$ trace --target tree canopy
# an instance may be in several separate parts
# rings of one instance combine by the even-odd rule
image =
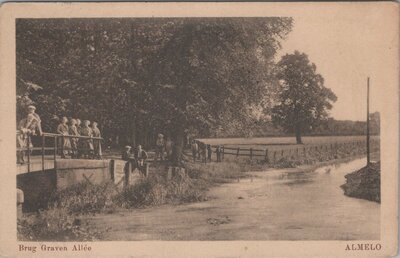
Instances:
[[[211,130],[238,126],[248,120],[253,108],[260,106],[274,86],[273,81],[274,58],[282,40],[291,31],[292,18],[267,18],[186,18],[90,19],[18,19],[16,25],[18,114],[22,114],[26,104],[35,103],[43,118],[45,131],[54,130],[54,118],[62,116],[75,117],[98,121],[105,134],[120,135],[126,142],[140,143],[145,135],[162,132],[177,140],[182,139],[185,131],[194,131],[206,136]]]
[[[272,120],[275,124],[280,126],[287,132],[295,132],[297,143],[301,143],[301,136],[302,132],[308,131],[315,127],[328,118],[328,112],[332,107],[332,103],[337,100],[336,95],[328,88],[324,87],[324,80],[322,76],[316,72],[316,65],[310,62],[306,54],[295,51],[294,54],[287,54],[281,58],[277,65],[277,70],[276,75],[279,82],[278,98],[277,103],[272,109]]]

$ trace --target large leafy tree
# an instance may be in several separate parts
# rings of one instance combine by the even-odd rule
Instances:
[[[28,101],[34,102],[43,118],[46,129],[51,130],[53,126],[46,128],[52,117],[63,115],[98,121],[106,135],[119,135],[130,143],[141,143],[142,139],[160,132],[168,133],[176,141],[175,162],[179,161],[185,131],[195,131],[205,136],[216,128],[242,130],[239,125],[251,121],[252,111],[258,108],[272,90],[271,75],[274,65],[274,56],[282,40],[291,29],[291,18],[200,18],[120,19],[27,19],[17,20],[17,85],[21,98],[19,112]],[[31,85],[38,85],[33,91]]]
[[[290,31],[291,20],[280,18],[247,19],[243,18],[227,19],[209,18],[211,19],[188,19],[175,21],[175,34],[157,53],[154,57],[154,62],[150,63],[151,79],[151,94],[155,99],[155,104],[152,113],[157,115],[173,129],[171,133],[176,142],[175,163],[179,160],[185,128],[194,127],[204,134],[218,126],[224,125],[226,121],[238,121],[245,122],[251,114],[251,108],[260,104],[264,96],[268,95],[268,91],[271,84],[269,75],[273,69],[273,58],[279,46],[279,41]]]
[[[281,58],[277,65],[276,77],[279,82],[278,99],[276,104],[272,109],[272,120],[275,125],[279,125],[286,131],[290,133],[295,133],[297,143],[302,144],[301,134],[310,130],[321,122],[328,118],[328,112],[332,107],[332,103],[337,100],[336,95],[328,88],[324,86],[324,80],[322,76],[316,72],[316,65],[310,62],[306,54],[295,51],[294,54],[287,54]]]

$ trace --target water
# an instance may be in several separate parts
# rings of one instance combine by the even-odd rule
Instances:
[[[211,189],[209,193],[211,197],[210,201],[174,206],[169,205],[141,210],[126,211],[122,213],[96,216],[93,220],[98,227],[106,225],[112,228],[105,237],[106,240],[376,240],[380,239],[380,205],[374,202],[347,197],[340,187],[345,181],[344,175],[359,169],[366,164],[366,159],[360,159],[337,165],[327,166],[305,172],[298,169],[275,170],[262,172],[252,172],[253,178],[246,179],[233,183],[225,184]]]
[[[367,159],[363,158],[346,163],[338,164],[322,167],[312,171],[301,172],[297,171],[272,171],[264,174],[261,178],[267,181],[264,187],[259,188],[248,191],[253,196],[263,196],[266,203],[265,209],[273,211],[270,221],[275,221],[275,226],[283,229],[296,229],[305,234],[304,237],[308,235],[310,239],[334,239],[338,240],[361,239],[380,239],[380,204],[365,200],[348,197],[344,195],[340,186],[345,183],[345,175],[364,167]],[[284,238],[295,239],[301,238],[298,234],[294,233],[292,235],[288,235]],[[278,216],[281,218],[272,218],[272,216]]]

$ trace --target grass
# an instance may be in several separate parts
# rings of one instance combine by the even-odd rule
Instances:
[[[212,145],[224,145],[234,147],[253,148],[262,149],[268,147],[277,147],[281,148],[288,147],[293,147],[293,145],[297,145],[296,142],[295,137],[256,137],[252,138],[215,138],[199,139],[199,140]],[[366,137],[362,135],[360,136],[303,136],[302,138],[304,145],[324,144],[339,143],[355,141],[365,141]],[[379,136],[371,136],[371,140],[379,140]]]

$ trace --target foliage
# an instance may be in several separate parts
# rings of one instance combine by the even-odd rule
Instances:
[[[37,212],[39,213],[25,215],[21,218],[18,219],[17,223],[18,239],[22,241],[66,241],[71,240],[88,241],[92,241],[100,238],[102,232],[91,229],[86,225],[82,225],[81,220],[73,215],[68,214],[67,210],[61,208],[57,208]]]
[[[54,123],[52,119],[63,116],[77,117],[82,119],[97,120],[106,137],[118,135],[124,140],[133,144],[143,143],[147,136],[161,132],[173,136],[179,147],[183,138],[185,130],[192,130],[205,135],[218,126],[223,130],[239,124],[233,121],[251,121],[250,116],[268,97],[274,84],[270,82],[274,63],[273,59],[282,39],[290,32],[292,24],[291,18],[273,18],[201,18],[116,19],[18,19],[16,26],[17,66],[17,86],[18,96],[25,96],[38,106],[37,112],[42,116],[44,131],[54,131]],[[27,92],[25,82],[40,85],[41,89],[34,92]],[[20,104],[17,110],[21,116],[24,112],[24,105]]]
[[[181,173],[174,176],[170,181],[158,175],[154,175],[151,177],[143,179],[137,183],[124,189],[123,191],[114,198],[115,203],[120,206],[126,208],[134,208],[158,205],[169,203],[178,203],[202,201],[205,197],[205,193],[204,188],[199,187],[199,181],[195,179],[191,179],[186,173]]]
[[[66,189],[59,191],[55,192],[51,197],[49,201],[49,209],[60,208],[64,209],[69,214],[91,214],[101,212],[111,212],[116,208],[112,201],[112,196],[116,194],[116,190],[114,184],[111,182],[104,183],[99,185],[93,184],[87,182],[84,182],[71,186]]]
[[[278,63],[276,75],[280,85],[278,97],[278,102],[272,109],[272,120],[275,124],[280,126],[287,132],[296,132],[297,143],[301,143],[301,133],[309,130],[318,125],[320,122],[328,117],[328,112],[332,107],[332,102],[336,101],[337,97],[330,89],[324,86],[324,80],[322,76],[316,72],[316,65],[310,62],[306,54],[295,51],[294,54],[288,54],[282,57]]]

